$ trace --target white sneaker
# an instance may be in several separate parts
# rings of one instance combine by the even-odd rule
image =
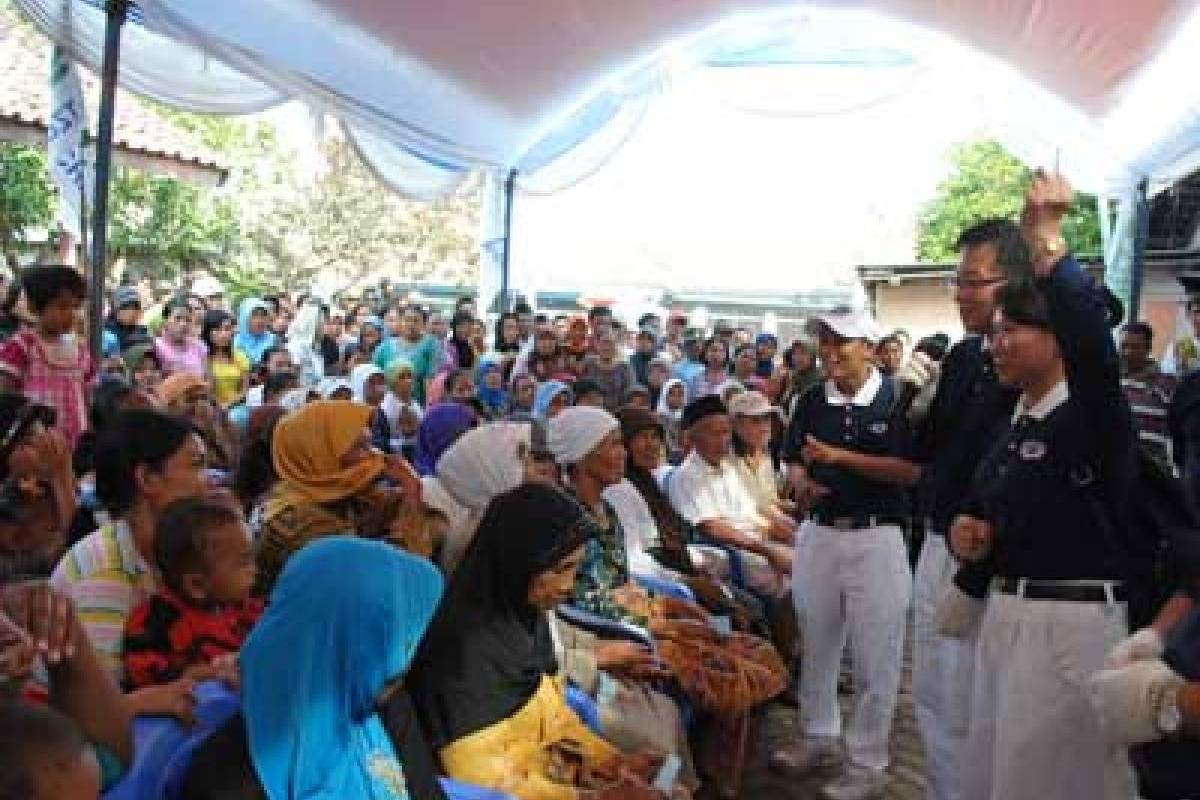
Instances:
[[[768,764],[772,770],[794,773],[805,773],[837,766],[841,763],[841,756],[836,742],[832,740],[805,738],[801,738],[791,744],[780,748],[771,753]]]
[[[872,800],[883,796],[888,781],[884,771],[850,765],[839,778],[822,788],[822,796],[828,800]]]

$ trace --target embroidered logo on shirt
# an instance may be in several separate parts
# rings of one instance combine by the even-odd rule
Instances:
[[[872,433],[878,435],[886,434],[888,430],[888,423],[885,421],[879,421],[868,426],[868,430]]]
[[[1028,461],[1035,461],[1044,458],[1048,450],[1046,443],[1040,440],[1030,439],[1022,442],[1019,449],[1019,454],[1022,459]]]

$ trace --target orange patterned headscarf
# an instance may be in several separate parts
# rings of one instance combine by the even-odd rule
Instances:
[[[326,503],[348,498],[368,488],[385,469],[385,456],[377,452],[348,467],[341,466],[340,460],[363,435],[373,410],[365,405],[343,401],[319,401],[307,405],[283,418],[276,427],[272,445],[273,460],[283,494],[311,502]]]

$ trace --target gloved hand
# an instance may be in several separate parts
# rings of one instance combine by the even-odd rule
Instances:
[[[967,594],[952,582],[939,603],[935,613],[935,621],[937,633],[948,638],[965,639],[970,632],[976,629],[986,607],[986,601]]]
[[[1105,661],[1105,669],[1119,669],[1127,666],[1135,662],[1158,658],[1163,654],[1165,645],[1161,636],[1155,629],[1148,627],[1137,631],[1124,639],[1112,648],[1107,655]]]
[[[1133,745],[1159,740],[1163,737],[1158,725],[1158,700],[1171,685],[1182,686],[1186,681],[1159,659],[1136,661],[1123,668],[1102,670],[1091,677],[1089,683],[1093,702],[1099,712],[1102,730],[1107,740],[1112,744]]]
[[[896,373],[896,379],[901,382],[912,384],[918,389],[923,389],[927,384],[937,381],[940,371],[940,364],[924,353],[915,351]]]

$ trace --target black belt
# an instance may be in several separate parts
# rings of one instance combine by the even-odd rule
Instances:
[[[1009,578],[996,578],[992,586],[1001,593],[1022,597],[1026,599],[1080,602],[1120,602],[1125,600],[1127,595],[1124,585],[1119,581],[1055,581]]]
[[[907,517],[896,515],[855,515],[839,516],[823,514],[814,514],[810,517],[814,523],[840,530],[858,530],[888,525],[894,525],[903,528],[909,523]]]

